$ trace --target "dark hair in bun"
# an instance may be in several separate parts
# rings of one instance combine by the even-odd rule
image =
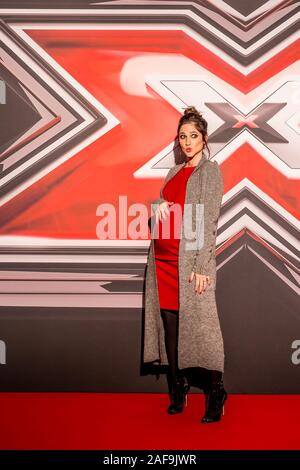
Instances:
[[[180,129],[183,124],[189,123],[193,123],[198,131],[202,134],[203,142],[204,142],[203,149],[207,149],[209,157],[210,159],[210,151],[208,147],[207,138],[207,132],[208,124],[207,122],[199,111],[193,106],[188,106],[190,107],[185,108],[184,113],[180,118],[177,130],[177,138],[179,135]]]

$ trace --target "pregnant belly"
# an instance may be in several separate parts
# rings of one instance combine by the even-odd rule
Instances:
[[[176,260],[178,257],[178,252],[180,240],[180,235],[181,223],[174,224],[174,218],[172,212],[170,215],[170,220],[168,218],[158,223],[158,230],[157,235],[154,240],[155,259],[163,259]]]

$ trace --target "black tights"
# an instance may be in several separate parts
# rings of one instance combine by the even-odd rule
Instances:
[[[161,316],[163,321],[165,333],[165,343],[167,356],[169,364],[169,369],[172,380],[181,373],[178,368],[178,352],[177,348],[178,344],[178,310],[161,309]],[[210,385],[214,384],[222,380],[222,372],[215,370],[210,370]]]
[[[161,309],[161,314],[164,326],[165,336],[165,343],[167,356],[169,364],[169,371],[172,379],[175,379],[179,372],[178,367],[177,344],[178,344],[178,310]]]

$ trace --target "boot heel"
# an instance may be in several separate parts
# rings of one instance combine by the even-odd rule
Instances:
[[[224,388],[222,380],[213,385],[209,392],[207,396],[205,408],[205,414],[201,420],[201,423],[211,423],[215,422],[220,421],[222,414],[224,417],[225,411],[225,407],[224,405],[227,398],[227,393]]]

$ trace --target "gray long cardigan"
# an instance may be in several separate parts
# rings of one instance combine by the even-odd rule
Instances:
[[[186,188],[185,204],[192,204],[192,227],[194,234],[192,239],[189,231],[184,229],[186,212],[186,205],[182,222],[182,229],[178,257],[179,285],[179,302],[178,365],[179,369],[195,367],[224,371],[224,347],[215,298],[216,280],[216,259],[215,254],[217,225],[223,194],[223,178],[218,163],[210,160],[203,154],[202,158],[189,177]],[[160,313],[154,253],[154,241],[152,236],[150,243],[145,276],[145,310],[143,359],[145,363],[151,363],[159,365],[167,365],[168,361],[165,347],[163,322]],[[192,271],[211,276],[212,282],[202,294],[194,293],[195,279],[189,284],[188,280]],[[158,203],[164,201],[162,191],[167,182],[184,166],[184,162],[172,167],[169,171],[160,192],[160,198],[152,202],[152,208],[154,213]],[[195,234],[197,216],[196,204],[204,209],[203,239],[204,243],[195,246],[196,242],[200,240],[201,230]],[[194,245],[190,246],[194,239]]]

